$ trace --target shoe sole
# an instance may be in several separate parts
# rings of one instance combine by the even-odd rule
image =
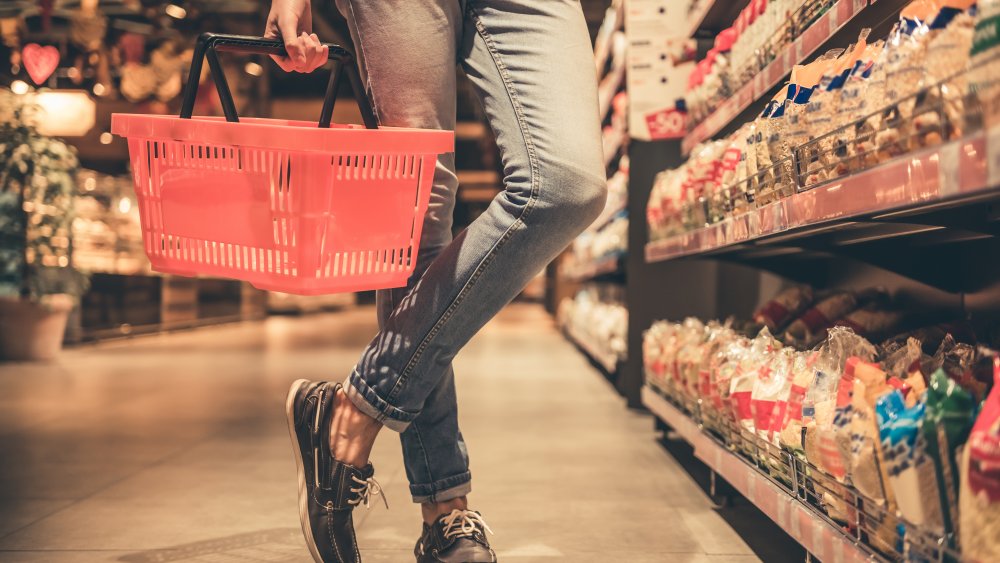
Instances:
[[[298,438],[295,427],[295,399],[303,385],[307,385],[311,382],[302,378],[293,383],[288,393],[285,410],[290,437],[298,475],[298,502],[300,523],[308,548],[316,563],[324,563],[320,555],[313,535],[309,518],[308,504],[310,500],[304,470],[304,464]]]

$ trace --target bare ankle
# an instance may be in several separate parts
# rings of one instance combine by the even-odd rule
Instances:
[[[463,496],[440,502],[429,502],[421,504],[422,515],[425,523],[431,525],[442,516],[449,514],[454,510],[468,510],[468,501],[467,496]]]
[[[330,438],[330,447],[334,459],[358,467],[364,467],[367,463],[376,437],[382,426],[379,422],[360,411],[350,400],[342,388],[337,391],[334,401],[334,414],[331,421]]]

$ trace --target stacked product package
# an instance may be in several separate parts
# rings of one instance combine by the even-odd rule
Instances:
[[[703,120],[733,93],[745,84],[777,57],[780,52],[830,7],[827,0],[752,0],[741,12],[731,27],[720,32],[705,58],[698,62],[689,77],[685,103],[691,123],[697,123]]]
[[[573,335],[576,340],[584,340],[592,346],[601,348],[600,352],[619,361],[624,360],[627,354],[627,327],[628,313],[623,304],[623,296],[618,288],[610,287],[599,284],[588,284],[579,291],[573,299],[566,298],[558,306],[556,318],[558,324]]]
[[[866,29],[852,45],[826,52],[810,63],[793,67],[789,82],[767,105],[761,114],[725,139],[707,142],[695,147],[685,165],[662,172],[656,180],[646,209],[653,239],[670,236],[705,226],[833,179],[866,169],[904,154],[961,137],[969,130],[995,125],[1000,115],[1000,52],[997,36],[998,6],[994,0],[975,7],[972,0],[917,0],[907,6],[888,37],[872,41]]]
[[[722,436],[744,436],[726,443],[753,458],[759,447],[747,448],[748,439],[793,456],[810,480],[811,503],[848,529],[861,525],[870,546],[891,557],[924,562],[926,538],[942,539],[951,552],[974,561],[1000,561],[1000,400],[1000,360],[992,350],[974,344],[975,337],[966,325],[934,325],[884,338],[906,326],[901,318],[862,293],[817,295],[808,287],[791,287],[761,308],[750,323],[739,326],[690,318],[680,323],[656,322],[644,336],[643,353],[647,383],[700,417],[705,428]],[[759,461],[758,467],[788,484],[791,480],[775,461]]]

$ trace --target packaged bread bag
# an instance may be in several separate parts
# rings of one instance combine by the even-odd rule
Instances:
[[[789,325],[785,332],[785,341],[804,347],[811,347],[826,337],[828,329],[833,326],[836,321],[857,308],[858,302],[856,296],[850,292],[837,292],[819,300],[815,304]]]
[[[959,528],[960,543],[963,555],[974,561],[1000,561],[1000,357],[994,356],[994,384],[992,390],[984,402],[962,454],[961,471],[961,487],[959,503]]]
[[[734,373],[730,382],[730,399],[734,417],[741,431],[752,437],[756,433],[753,415],[752,405],[752,395],[755,383],[762,372],[769,370],[773,355],[780,348],[780,344],[772,337],[766,328],[761,330],[757,337],[752,341],[749,351],[744,355],[738,371]],[[753,452],[749,447],[744,450],[752,456]]]
[[[853,390],[850,430],[851,451],[850,456],[850,468],[851,482],[867,501],[873,501],[878,508],[871,507],[866,511],[869,527],[876,532],[868,537],[876,548],[885,553],[892,553],[898,541],[897,524],[892,516],[896,511],[895,497],[892,488],[888,486],[887,466],[882,448],[876,414],[876,404],[879,399],[893,390],[886,380],[886,374],[878,365],[851,358],[848,362],[848,369],[854,373],[855,378]]]
[[[797,285],[785,289],[772,299],[759,308],[753,315],[754,322],[762,324],[768,328],[772,333],[779,332],[785,328],[787,324],[800,315],[813,302],[813,290],[808,286],[801,286]]]
[[[897,503],[900,514],[905,521],[928,530],[937,535],[943,535],[943,523],[936,474],[933,462],[927,453],[921,431],[926,405],[923,400],[910,407],[906,406],[901,392],[894,391],[883,396],[877,405],[880,433],[889,483]]]
[[[923,86],[927,89],[919,96],[914,111],[913,122],[918,145],[926,147],[961,137],[964,131],[965,111],[965,99],[968,88],[968,76],[966,72],[973,37],[974,21],[970,13],[945,6],[930,27],[944,27],[930,41],[927,48],[926,69]]]
[[[751,395],[751,409],[753,416],[755,429],[759,437],[770,442],[775,435],[774,431],[778,421],[783,419],[791,386],[790,372],[795,356],[794,350],[785,348],[774,354],[769,364],[760,368]]]
[[[750,346],[750,340],[744,337],[738,337],[725,344],[715,358],[710,374],[712,379],[710,403],[716,424],[716,430],[722,433],[726,433],[735,425],[735,418],[730,396],[732,378],[738,374],[743,361],[743,356],[749,352]]]
[[[780,424],[778,440],[781,446],[799,456],[804,456],[804,406],[807,393],[816,377],[817,372],[816,365],[819,353],[814,351],[797,353],[793,363],[791,372],[792,380],[788,394],[787,406]]]
[[[959,471],[956,461],[956,452],[966,443],[975,418],[976,407],[972,396],[947,376],[944,370],[940,369],[931,376],[931,382],[926,395],[926,412],[921,430],[926,444],[926,451],[933,461],[937,480],[944,528],[947,533],[955,533],[958,520]]]
[[[1000,0],[979,0],[972,45],[970,52],[969,92],[977,99],[982,114],[983,124],[987,129],[1000,123]]]

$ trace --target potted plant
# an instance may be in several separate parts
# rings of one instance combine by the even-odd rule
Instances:
[[[0,358],[11,360],[53,359],[61,348],[68,316],[87,286],[87,279],[72,266],[71,228],[76,187],[75,174],[79,166],[75,151],[60,140],[40,134],[36,126],[37,107],[27,97],[0,90],[0,153]]]

